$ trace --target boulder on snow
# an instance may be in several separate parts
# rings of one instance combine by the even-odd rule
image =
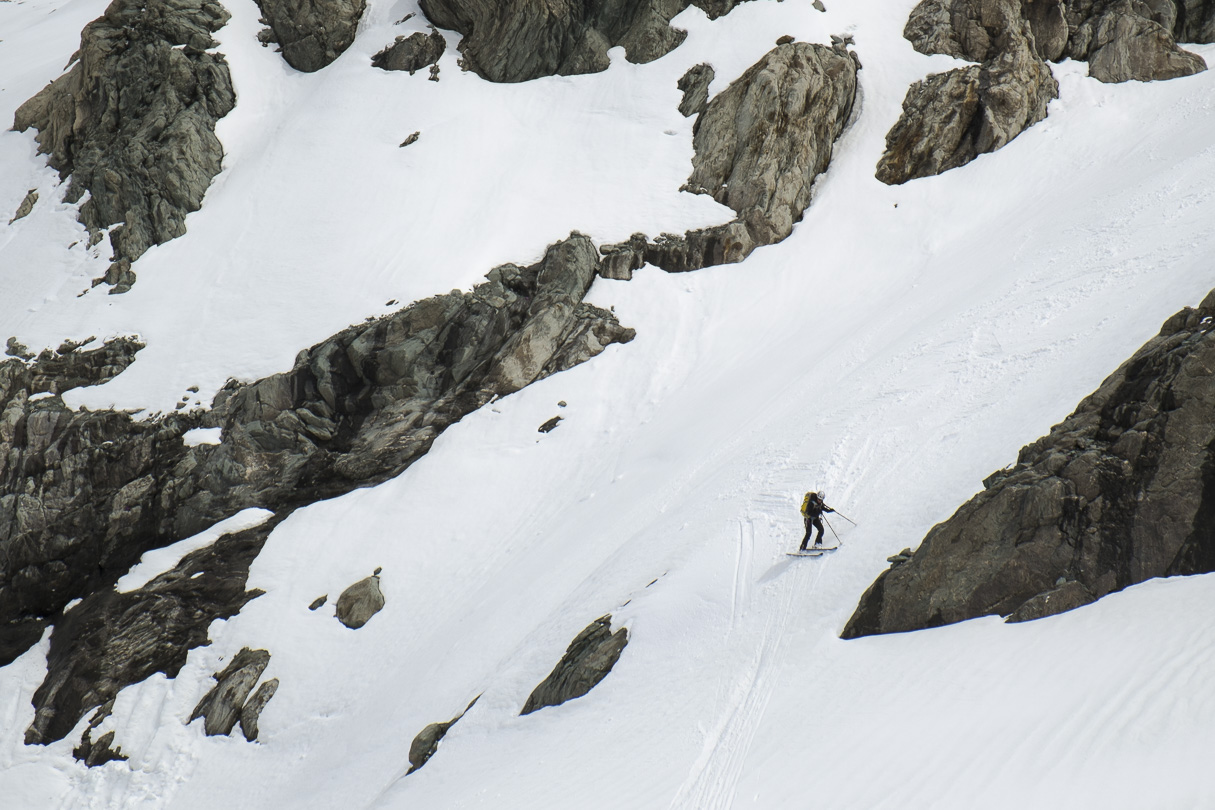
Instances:
[[[411,74],[427,66],[435,65],[446,50],[446,41],[442,34],[433,29],[430,34],[417,32],[407,37],[399,35],[393,44],[380,51],[372,57],[372,65],[388,71],[407,71]]]
[[[860,600],[842,635],[846,638],[926,628],[992,614],[1022,621],[1069,610],[1149,578],[1215,572],[1215,374],[1215,290],[1195,309],[1186,309],[1170,318],[1161,330],[1048,434],[1022,449],[1015,466],[988,477],[984,490],[931,530],[912,559],[881,574]]]
[[[609,674],[628,642],[628,630],[622,627],[612,634],[610,615],[605,615],[588,626],[571,642],[561,660],[553,670],[531,693],[520,714],[526,715],[545,707],[558,705],[586,694]]]
[[[256,740],[259,733],[258,722],[262,711],[278,689],[280,679],[274,678],[261,684],[241,709],[239,722],[245,739],[251,742]]]
[[[254,650],[242,648],[223,671],[214,674],[216,685],[202,698],[193,711],[188,722],[203,717],[205,733],[209,736],[228,735],[242,718],[247,699],[270,661],[270,653],[265,650]],[[254,717],[258,714],[269,696],[263,694],[264,700],[255,708]],[[269,690],[270,696],[277,687],[277,679]],[[256,736],[256,725],[254,721],[253,728]]]
[[[39,149],[64,178],[72,176],[65,199],[70,204],[90,195],[80,209],[80,221],[97,237],[109,226],[114,262],[103,278],[126,289],[135,280],[130,264],[152,246],[185,234],[185,215],[199,209],[210,182],[220,171],[224,151],[214,132],[216,122],[234,108],[235,94],[225,57],[207,50],[217,45],[210,35],[225,25],[230,15],[213,0],[113,0],[103,15],[84,28],[72,68],[17,109],[14,130],[37,129]]]
[[[26,216],[31,212],[39,197],[38,193],[36,189],[30,189],[18,207],[14,215],[9,221],[10,225]]]
[[[379,584],[380,576],[372,575],[351,585],[342,592],[336,603],[336,618],[349,628],[354,629],[360,628],[385,606],[385,600]]]
[[[425,727],[412,741],[409,751],[409,759],[411,766],[407,775],[412,773],[425,765],[437,750],[441,741],[448,732],[479,700],[479,695],[457,716],[446,722],[432,723]]]

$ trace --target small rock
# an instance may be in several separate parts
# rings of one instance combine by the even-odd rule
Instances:
[[[273,678],[261,684],[253,695],[243,707],[240,716],[240,724],[244,737],[251,742],[257,739],[258,733],[258,721],[261,713],[265,706],[274,695],[279,685],[279,679]]]
[[[18,208],[15,214],[9,221],[10,225],[16,221],[25,217],[30,213],[39,196],[35,189],[30,189]]]
[[[567,402],[563,400],[562,400],[557,403],[557,406],[563,408],[567,407]]]
[[[822,2],[822,0],[814,0],[812,6],[817,10],[821,12],[826,12],[825,6]]]
[[[614,633],[611,632],[611,615],[605,615],[588,626],[571,642],[561,660],[550,674],[531,693],[520,714],[526,715],[545,707],[559,705],[569,700],[585,695],[611,671],[628,642],[628,630],[622,627]]]
[[[538,432],[544,433],[548,433],[555,429],[557,425],[564,419],[558,415],[548,420],[538,428]]]
[[[440,80],[439,77],[440,69],[439,65],[435,64],[430,67],[428,80],[436,82]]]
[[[776,40],[776,45],[778,46],[787,44],[791,43],[795,41],[794,37],[790,35],[783,35]]]
[[[397,37],[394,43],[372,56],[372,65],[388,71],[406,71],[411,74],[429,65],[434,67],[439,58],[445,53],[446,41],[442,34],[432,28],[430,34],[417,32],[407,37],[403,36]]]
[[[420,131],[416,131],[408,136],[400,145],[402,148],[410,145],[416,142],[420,136]],[[390,305],[396,301],[394,301],[386,305]]]
[[[339,597],[336,606],[336,618],[351,629],[358,629],[365,625],[367,621],[384,607],[385,600],[379,585],[379,575],[372,575],[348,587]]]
[[[308,609],[311,611],[315,611],[325,604],[327,600],[327,595],[324,595],[317,598],[310,604]]]
[[[458,715],[447,722],[433,723],[427,726],[415,737],[410,746],[409,753],[410,768],[407,775],[412,773],[422,767],[436,752],[440,742],[446,734],[473,706],[479,699],[479,695]]]

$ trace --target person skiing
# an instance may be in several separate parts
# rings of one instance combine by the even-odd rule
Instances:
[[[834,512],[835,510],[827,506],[824,501],[821,492],[808,492],[805,496],[801,508],[801,512],[804,518],[806,530],[805,537],[801,540],[800,551],[805,551],[813,529],[817,529],[817,536],[814,543],[814,548],[821,548],[824,529],[821,516],[825,512]]]

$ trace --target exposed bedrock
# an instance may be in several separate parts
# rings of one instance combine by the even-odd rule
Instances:
[[[1048,103],[1058,96],[1058,85],[1046,64],[1034,56],[1025,38],[1021,38],[1016,46],[983,63],[932,75],[912,86],[904,99],[902,116],[887,135],[885,151],[877,167],[876,179],[888,184],[900,184],[914,178],[930,176],[967,164],[979,155],[997,150],[1030,126],[1046,117]]]
[[[72,176],[66,198],[71,203],[91,194],[80,210],[80,220],[92,232],[122,223],[109,232],[114,259],[104,279],[123,292],[135,280],[129,265],[150,247],[186,233],[185,214],[198,210],[211,180],[220,172],[223,150],[214,133],[215,123],[232,109],[236,99],[224,56],[206,52],[217,44],[211,37],[230,17],[219,3],[205,0],[114,0],[102,16],[84,28],[72,68],[18,108],[14,121],[15,130],[37,129],[39,148],[63,177]]]
[[[217,395],[210,411],[175,414],[142,422],[121,411],[70,411],[58,396],[30,398],[67,384],[48,376],[51,364],[64,365],[63,377],[76,381],[91,361],[101,378],[130,361],[112,345],[79,359],[50,356],[30,364],[14,358],[0,368],[0,608],[0,663],[9,663],[36,642],[47,624],[54,624],[51,670],[35,701],[40,710],[30,740],[47,743],[67,733],[90,706],[97,704],[131,673],[175,672],[189,647],[205,642],[207,625],[244,604],[243,576],[256,552],[229,555],[240,568],[208,567],[195,583],[172,581],[184,626],[158,619],[170,635],[162,642],[106,646],[103,658],[81,637],[124,639],[139,610],[151,616],[171,606],[158,592],[146,607],[131,607],[135,594],[115,595],[111,587],[145,552],[190,536],[250,506],[272,509],[280,520],[297,507],[392,478],[424,454],[442,431],[485,403],[593,357],[609,345],[635,336],[610,313],[582,301],[601,264],[590,239],[576,234],[546,250],[543,260],[529,266],[501,265],[470,292],[454,292],[417,302],[395,313],[353,326],[300,353],[292,370],[249,384],[230,383]],[[197,426],[223,427],[221,444],[186,447],[181,434]],[[254,535],[242,534],[219,540],[211,549]],[[86,600],[59,619],[64,607],[75,598]],[[228,585],[209,584],[221,569]]]
[[[628,628],[621,627],[614,634],[611,629],[611,615],[605,615],[584,629],[570,644],[557,666],[531,693],[520,714],[525,715],[549,706],[555,706],[587,694],[610,673],[628,642]]]
[[[397,37],[395,42],[372,57],[373,66],[392,71],[408,71],[411,75],[418,70],[437,63],[446,50],[446,41],[442,34],[432,29],[430,35],[418,31],[407,37],[403,36]]]
[[[980,492],[943,523],[933,528],[910,559],[883,573],[861,599],[843,634],[845,638],[926,628],[986,615],[1010,616],[1010,620],[1033,619],[1071,609],[1152,577],[1215,572],[1215,318],[1215,291],[1196,309],[1186,309],[1169,319],[1159,333],[1085,399],[1069,418],[1020,452],[1016,465],[989,476]]]
[[[1206,70],[1204,59],[1177,46],[1177,40],[1207,42],[1215,40],[1215,3],[1210,0],[1007,0],[922,0],[911,13],[903,35],[924,54],[945,54],[981,64],[930,76],[909,89],[900,119],[887,136],[887,149],[879,164],[876,177],[884,183],[897,184],[964,165],[979,154],[997,149],[1046,116],[1046,105],[1059,91],[1046,63],[1067,58],[1089,62],[1090,75],[1104,82],[1164,80]]]
[[[742,0],[516,0],[502,3],[495,0],[421,0],[420,6],[431,23],[464,35],[459,47],[465,66],[487,80],[498,82],[521,82],[545,76],[582,74],[603,71],[609,66],[608,49],[622,45],[630,62],[641,63],[653,61],[681,44],[687,33],[670,25],[671,18],[694,4],[714,19],[727,13]]]
[[[713,97],[695,123],[693,170],[684,190],[708,195],[737,212],[738,218],[727,224],[676,235],[665,234],[652,242],[640,233],[624,243],[605,246],[605,276],[623,279],[646,262],[672,272],[743,261],[756,247],[776,243],[787,237],[810,204],[813,182],[829,165],[835,143],[849,121],[856,95],[859,60],[842,46],[834,48],[805,43],[785,43],[773,49],[722,92]]]
[[[365,10],[365,0],[257,0],[265,22],[270,28],[270,35],[260,37],[264,41],[278,42],[284,58],[291,67],[304,72],[315,72],[331,63],[353,43],[359,22]]]

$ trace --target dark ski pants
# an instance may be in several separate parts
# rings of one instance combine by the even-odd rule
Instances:
[[[809,539],[813,530],[817,528],[817,536],[815,540],[815,545],[821,545],[824,529],[820,516],[810,516],[805,518],[806,533],[801,543],[800,550],[806,550]]]

